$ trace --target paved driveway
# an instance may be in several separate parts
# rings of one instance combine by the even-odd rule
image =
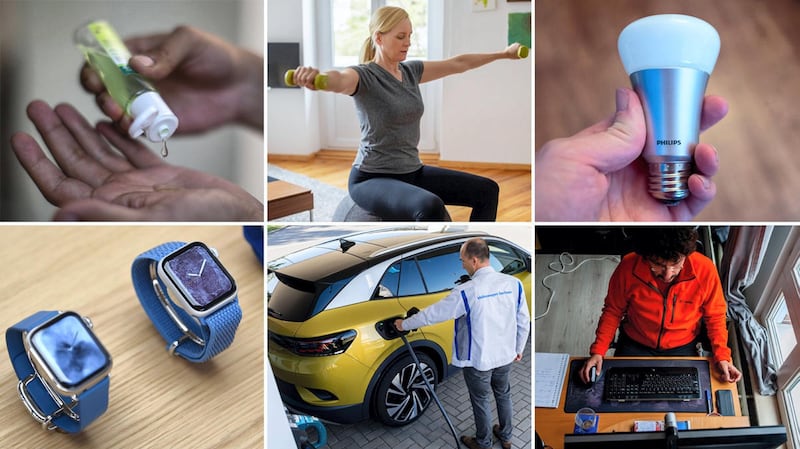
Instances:
[[[421,418],[408,426],[397,428],[385,426],[374,420],[348,425],[341,425],[326,423],[328,434],[328,447],[332,449],[384,449],[388,448],[421,449],[453,448],[455,443],[447,424],[436,404],[432,403]],[[522,360],[513,365],[511,376],[515,425],[512,441],[512,448],[531,448],[531,345],[529,340]],[[459,436],[463,434],[474,435],[474,420],[466,386],[461,372],[457,372],[438,386],[437,393]],[[499,442],[495,441],[494,447],[500,448]],[[493,407],[493,413],[496,418],[496,412]]]

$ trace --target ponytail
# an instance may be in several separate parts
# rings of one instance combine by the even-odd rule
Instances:
[[[365,64],[371,62],[375,57],[375,49],[373,43],[372,36],[368,36],[362,45],[359,59],[361,64]]]

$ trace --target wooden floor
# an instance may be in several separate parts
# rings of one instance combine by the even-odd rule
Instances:
[[[800,187],[800,116],[797,105],[800,98],[800,14],[800,0],[675,0],[671,1],[637,0],[536,0],[535,9],[535,149],[554,138],[568,136],[613,114],[615,88],[630,86],[617,54],[616,44],[619,33],[629,22],[647,15],[663,13],[680,13],[698,16],[712,24],[720,32],[721,52],[706,93],[724,96],[730,102],[730,113],[722,122],[701,136],[701,141],[713,144],[719,151],[721,166],[715,180],[718,190],[716,199],[698,216],[699,220],[771,221],[800,220],[800,201],[796,198]]]
[[[456,169],[490,178],[496,181],[500,187],[500,195],[497,222],[530,222],[532,218],[531,197],[531,170],[474,169],[462,168]],[[353,157],[337,155],[333,157],[321,156],[309,161],[302,161],[271,157],[269,163],[284,169],[306,176],[342,189],[347,190],[347,180],[350,172]],[[468,222],[471,208],[454,206],[446,206],[454,222]]]
[[[565,267],[568,272],[586,260],[578,269],[571,273],[554,275],[544,281],[556,292],[550,301],[550,291],[543,287],[542,280],[555,272],[547,267],[553,262],[560,267],[558,254],[536,254],[534,263],[536,284],[534,292],[534,315],[538,317],[546,312],[548,300],[551,308],[542,318],[534,321],[535,345],[535,352],[546,352],[567,353],[574,356],[587,356],[589,349],[595,338],[595,332],[607,291],[609,280],[618,263],[618,256],[592,255],[574,255],[574,265]],[[607,260],[611,257],[617,257],[616,261]]]

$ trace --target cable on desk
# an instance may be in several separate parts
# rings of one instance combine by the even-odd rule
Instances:
[[[535,317],[534,320],[538,320],[548,314],[556,293],[555,289],[546,284],[546,281],[553,276],[569,274],[576,271],[587,262],[594,261],[610,261],[618,264],[622,258],[610,255],[601,257],[592,258],[588,258],[582,261],[572,268],[575,263],[574,256],[567,252],[563,252],[559,255],[558,260],[549,263],[548,268],[554,272],[544,277],[541,282],[543,287],[550,292],[545,311],[541,314]]]

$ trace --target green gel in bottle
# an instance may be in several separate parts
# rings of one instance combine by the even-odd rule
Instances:
[[[143,135],[152,142],[162,142],[162,156],[167,157],[166,141],[177,129],[178,119],[151,84],[128,65],[131,53],[108,22],[96,19],[77,29],[74,36],[75,43],[83,53],[86,59],[99,75],[111,96],[133,120],[128,134],[133,138]]]

